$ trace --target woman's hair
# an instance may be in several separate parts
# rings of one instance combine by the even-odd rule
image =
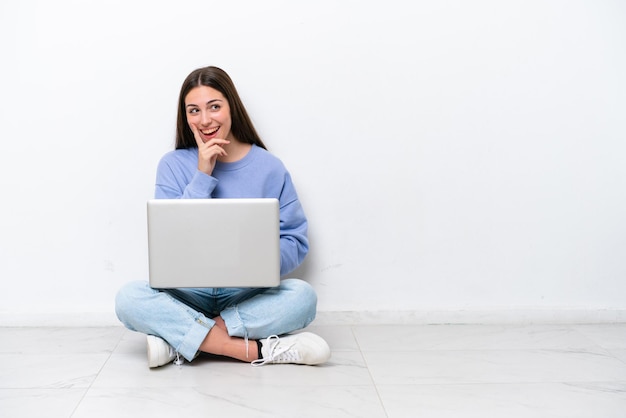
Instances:
[[[185,99],[188,93],[194,88],[200,86],[207,86],[218,90],[225,98],[229,104],[231,115],[231,132],[234,137],[241,142],[252,144],[267,149],[253,125],[241,100],[233,82],[227,73],[221,69],[213,66],[210,66],[202,68],[196,69],[188,75],[182,85],[179,97],[176,133],[176,140],[175,149],[197,148],[193,133],[187,122],[185,104]]]

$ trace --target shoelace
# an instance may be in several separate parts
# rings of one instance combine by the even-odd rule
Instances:
[[[271,363],[292,363],[298,361],[299,357],[297,350],[292,350],[293,344],[279,346],[280,342],[280,338],[276,335],[272,335],[266,339],[265,345],[266,343],[269,348],[269,355],[265,358],[259,359],[252,362],[251,365],[256,367]]]
[[[183,359],[177,351],[175,354],[176,355],[176,359],[172,362],[176,365],[181,366],[184,362],[184,357]]]
[[[181,366],[184,362],[184,358],[180,356],[179,352],[175,350],[172,346],[168,346],[169,350],[169,358],[174,358],[175,355],[175,359],[173,359],[173,363],[176,365]]]

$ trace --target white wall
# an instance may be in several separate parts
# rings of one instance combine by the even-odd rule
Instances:
[[[619,1],[331,1],[129,1],[28,0],[0,2],[0,184],[3,196],[0,208],[0,319],[6,324],[92,321],[96,316],[114,323],[113,301],[116,290],[126,281],[147,278],[145,201],[152,196],[155,167],[160,155],[172,148],[177,95],[184,76],[197,67],[216,64],[231,74],[265,142],[290,168],[310,220],[312,252],[299,273],[318,289],[320,316],[345,312],[348,317],[373,318],[399,312],[426,321],[446,320],[444,311],[462,322],[467,312],[495,312],[502,317],[558,316],[558,312],[583,312],[573,319],[626,319],[626,3]]]

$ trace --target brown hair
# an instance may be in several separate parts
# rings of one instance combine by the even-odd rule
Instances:
[[[200,86],[207,86],[218,90],[225,98],[229,105],[231,113],[231,133],[238,141],[255,145],[267,149],[253,125],[235,87],[235,86],[228,74],[222,69],[212,66],[196,69],[188,75],[182,85],[179,97],[176,133],[176,140],[175,149],[197,148],[197,144],[194,138],[193,133],[187,122],[185,107],[185,99],[188,93],[194,88]]]

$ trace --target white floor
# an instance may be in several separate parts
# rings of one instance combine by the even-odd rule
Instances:
[[[171,365],[151,370],[146,366],[145,337],[119,327],[101,328],[0,328],[0,416],[5,418],[46,417],[95,418],[201,416],[238,417],[497,417],[501,418],[526,417],[626,417],[626,324],[600,325],[552,325],[518,326],[433,325],[429,326],[395,325],[309,327],[327,339],[333,351],[332,361],[322,366],[273,365],[257,368],[229,360],[203,357],[182,366]]]

